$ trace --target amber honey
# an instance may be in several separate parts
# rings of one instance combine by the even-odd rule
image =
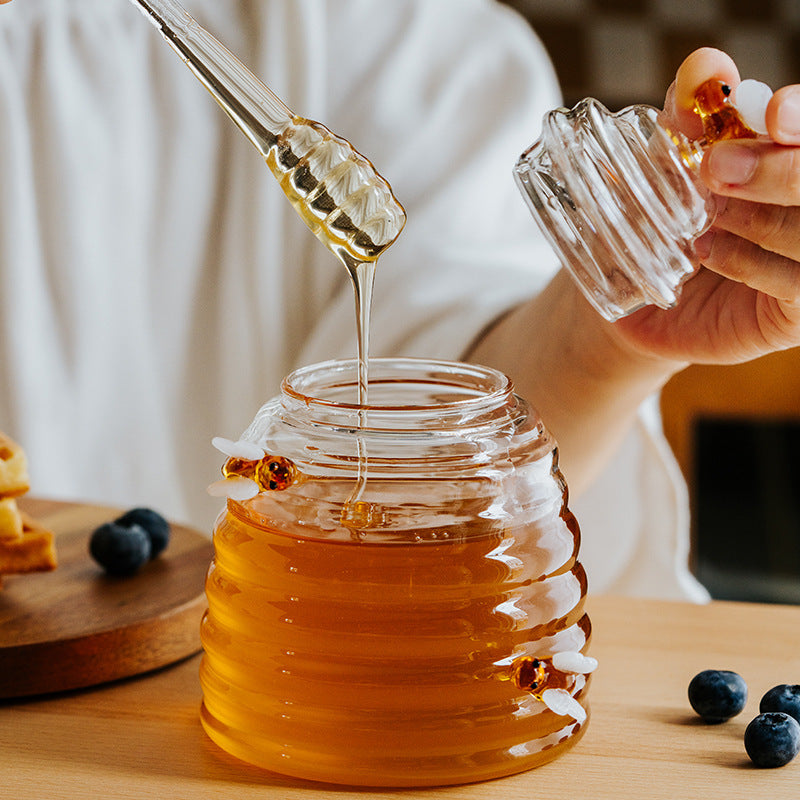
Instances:
[[[513,680],[514,654],[586,648],[590,626],[582,610],[583,574],[571,556],[564,570],[545,579],[541,575],[573,549],[570,525],[561,518],[545,530],[535,526],[469,539],[449,540],[441,530],[436,540],[387,543],[296,536],[254,522],[233,504],[215,530],[216,558],[207,583],[209,610],[201,628],[205,653],[201,673],[204,695],[203,724],[213,740],[242,759],[285,774],[347,784],[376,785],[430,785],[477,780],[515,772],[547,762],[575,743],[582,728],[572,719],[556,715]],[[553,550],[536,543],[544,538],[560,542]]]

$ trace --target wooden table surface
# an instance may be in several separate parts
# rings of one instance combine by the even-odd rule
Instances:
[[[418,790],[374,791],[322,786],[285,778],[241,763],[221,751],[205,735],[199,723],[198,656],[154,673],[97,688],[49,697],[0,703],[0,796],[21,800],[99,797],[169,800],[209,799],[318,800],[333,798],[442,798],[515,800],[577,798],[627,800],[634,798],[725,798],[796,799],[800,793],[800,758],[779,770],[755,769],[743,750],[743,730],[757,711],[760,696],[775,684],[800,682],[800,607],[721,603],[698,607],[685,604],[597,597],[588,602],[596,633],[592,652],[600,661],[591,692],[593,714],[588,731],[573,751],[537,770],[482,784]],[[749,684],[750,696],[744,713],[721,726],[700,724],[686,701],[686,687],[693,674],[705,668],[736,669]]]

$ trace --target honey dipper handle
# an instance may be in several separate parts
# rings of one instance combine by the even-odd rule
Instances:
[[[291,121],[293,113],[277,96],[212,35],[205,29],[175,0],[131,0],[159,31],[164,38],[250,140],[265,157],[277,137]]]

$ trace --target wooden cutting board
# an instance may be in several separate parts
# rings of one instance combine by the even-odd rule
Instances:
[[[205,608],[204,579],[214,551],[209,536],[173,523],[169,548],[131,577],[109,577],[88,553],[90,533],[99,525],[120,515],[120,509],[23,498],[18,505],[55,532],[59,567],[53,572],[3,576],[3,586],[0,590],[0,698],[20,697],[86,687],[147,672],[190,656],[200,650],[199,626]]]

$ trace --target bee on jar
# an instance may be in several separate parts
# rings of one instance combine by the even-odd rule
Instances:
[[[216,436],[211,443],[228,458],[222,466],[223,478],[211,484],[208,488],[209,494],[239,501],[247,500],[265,491],[282,491],[298,481],[299,474],[293,462],[283,457],[266,453],[263,448],[252,442],[242,439],[235,441]]]
[[[556,714],[573,717],[580,725],[586,720],[586,711],[574,695],[586,685],[586,675],[594,671],[598,664],[597,660],[576,651],[563,651],[546,658],[527,656],[516,659],[512,665],[513,680],[519,688],[525,690]]]

